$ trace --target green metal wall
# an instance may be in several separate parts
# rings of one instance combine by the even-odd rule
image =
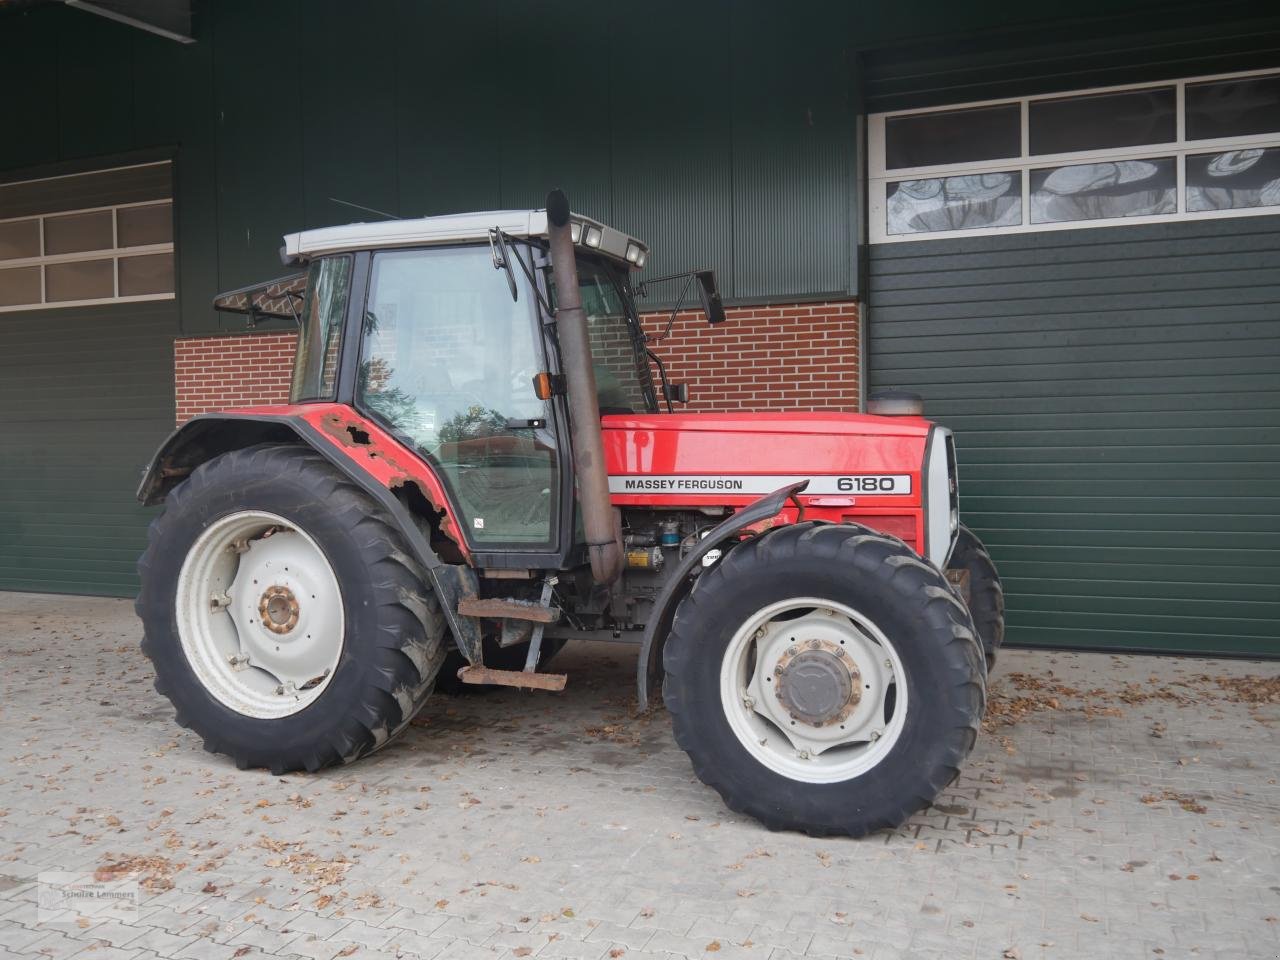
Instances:
[[[116,595],[129,595],[136,589],[135,563],[143,547],[149,514],[133,498],[142,467],[173,424],[172,331],[176,324],[175,304],[164,302],[0,314],[0,410],[4,410],[4,428],[0,432],[0,589]]]
[[[335,0],[217,0],[196,8],[196,43],[186,47],[55,4],[0,15],[0,84],[24,94],[8,106],[0,146],[0,172],[155,148],[176,153],[182,324],[185,332],[216,330],[220,321],[207,305],[215,292],[278,274],[280,237],[288,231],[373,217],[333,202],[333,197],[402,216],[541,205],[550,187],[564,187],[575,207],[649,240],[653,275],[694,266],[715,266],[730,300],[846,296],[855,289],[853,157],[855,129],[850,103],[847,16],[836,3],[813,8],[835,29],[824,30],[780,4],[655,0],[642,11],[584,0],[522,6],[496,0],[464,4],[403,2],[353,5]]]
[[[1009,643],[1278,655],[1280,647],[1280,217],[1249,218],[878,245],[871,250],[869,358],[871,387],[900,386],[923,393],[927,415],[955,429],[960,463],[963,517],[989,545],[1007,585]]]

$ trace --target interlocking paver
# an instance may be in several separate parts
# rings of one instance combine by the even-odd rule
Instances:
[[[0,595],[0,726],[19,733],[0,746],[0,959],[83,954],[83,960],[155,960],[251,957],[417,957],[441,960],[505,957],[666,960],[706,957],[985,960],[1015,949],[1022,959],[1088,956],[1231,958],[1280,955],[1280,816],[1273,779],[1280,708],[1231,698],[1233,677],[1277,674],[1273,664],[1007,650],[991,681],[997,714],[955,784],[901,828],[857,841],[771,833],[729,811],[694,778],[662,712],[633,716],[629,651],[567,649],[561,656],[571,683],[558,697],[513,692],[431,700],[406,736],[372,759],[314,775],[238,771],[173,723],[171,707],[154,693],[127,601],[5,594]],[[92,872],[105,863],[139,864],[137,918],[51,926],[36,908],[40,871]],[[1006,723],[998,719],[1015,697],[1026,697],[1030,711]]]

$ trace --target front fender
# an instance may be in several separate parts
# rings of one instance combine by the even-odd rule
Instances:
[[[644,632],[637,667],[637,679],[639,707],[641,711],[648,709],[650,696],[657,691],[661,674],[661,654],[679,604],[692,588],[694,581],[691,575],[699,567],[705,555],[752,525],[780,514],[787,501],[797,496],[810,482],[806,479],[785,486],[755,501],[729,517],[711,530],[679,564],[667,580],[652,609]]]
[[[383,507],[428,575],[460,653],[474,666],[482,663],[479,621],[456,613],[460,599],[478,594],[478,578],[469,566],[442,562],[404,503],[391,491],[395,481],[403,479],[397,472],[385,484],[337,447],[329,435],[307,417],[290,413],[230,412],[201,415],[183,424],[164,441],[144,471],[136,497],[146,506],[163,502],[168,491],[201,464],[220,454],[265,442],[302,442],[321,455]],[[350,422],[332,411],[316,409],[316,414],[328,415],[337,427],[377,428],[348,411]]]

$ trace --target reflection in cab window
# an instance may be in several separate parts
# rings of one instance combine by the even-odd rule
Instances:
[[[577,264],[581,301],[587,320],[600,412],[604,414],[655,412],[657,408],[654,389],[647,359],[634,340],[637,334],[629,321],[626,306],[617,285],[604,265],[579,257]],[[554,283],[550,283],[552,303],[555,303]]]
[[[548,405],[534,396],[533,377],[545,368],[540,345],[534,343],[533,292],[523,285],[519,302],[512,301],[505,276],[494,269],[487,246],[386,252],[375,255],[366,314],[357,401],[426,455],[449,486],[471,539],[479,546],[498,543],[544,547],[552,543],[556,520],[558,464]]]

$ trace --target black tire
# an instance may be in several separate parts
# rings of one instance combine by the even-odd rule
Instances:
[[[991,556],[977,536],[963,524],[959,527],[956,543],[947,569],[967,570],[969,574],[969,588],[968,607],[978,631],[988,670],[993,667],[1004,638],[1004,617],[1005,601],[1000,577]]]
[[[144,627],[143,651],[155,666],[155,689],[174,704],[177,721],[202,737],[207,751],[229,755],[240,768],[265,767],[277,774],[350,762],[381,748],[406,727],[429,693],[446,652],[446,623],[424,572],[408,551],[387,513],[317,453],[299,445],[261,445],[224,454],[206,462],[167,495],[165,512],[150,525],[148,546],[138,565],[142,586],[135,607]],[[341,588],[345,622],[342,654],[328,684],[314,702],[292,715],[274,719],[255,718],[236,711],[211,694],[196,676],[179,639],[176,604],[177,581],[185,558],[203,529],[218,519],[243,510],[263,510],[294,522],[320,546]]]
[[[718,565],[703,574],[678,609],[664,651],[664,701],[672,716],[676,741],[687,752],[700,779],[718,791],[728,807],[758,819],[771,829],[793,829],[816,835],[841,834],[855,837],[898,825],[931,802],[954,779],[976,739],[985,700],[985,674],[971,619],[941,575],[901,542],[856,525],[801,523],[766,533],[732,549]],[[865,614],[890,638],[904,669],[908,708],[899,737],[875,766],[850,779],[831,783],[812,783],[778,774],[748,752],[726,718],[720,692],[720,670],[733,636],[750,617],[770,604],[795,597],[815,597],[842,603]]]

